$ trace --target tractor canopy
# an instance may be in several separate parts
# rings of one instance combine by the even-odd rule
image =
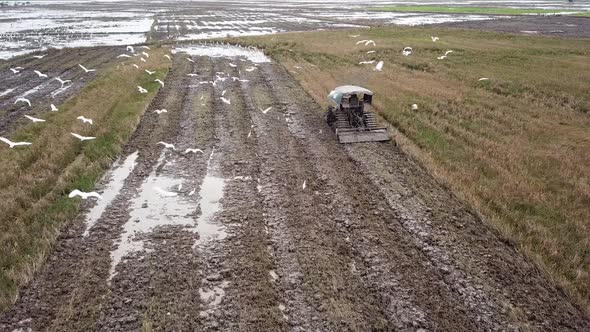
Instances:
[[[367,89],[358,86],[348,85],[343,85],[345,86],[340,86],[331,91],[328,97],[329,100],[337,105],[340,105],[344,96],[349,95],[355,94],[359,97],[363,97],[358,99],[370,104],[372,100],[373,92]]]

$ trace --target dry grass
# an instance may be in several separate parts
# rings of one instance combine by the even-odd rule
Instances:
[[[9,149],[4,143],[0,148],[0,226],[0,309],[7,307],[16,298],[18,286],[28,282],[36,270],[43,262],[64,225],[75,217],[80,205],[80,199],[68,199],[67,194],[74,189],[90,191],[118,154],[122,145],[131,135],[145,109],[159,88],[159,84],[152,81],[157,77],[164,79],[170,64],[163,56],[166,49],[152,49],[152,57],[138,70],[127,64],[118,70],[111,68],[107,69],[77,95],[58,107],[60,112],[39,115],[48,122],[37,124],[31,124],[21,128],[10,138],[14,141],[23,140],[32,142],[32,146]],[[70,135],[70,131],[87,136],[96,136],[97,140],[81,142]],[[81,114],[94,120],[94,126],[84,124],[75,118]],[[151,92],[146,95],[139,95],[136,85],[141,85]],[[151,76],[144,73],[143,68],[159,71],[157,75]]]
[[[375,107],[382,116],[400,131],[396,133],[398,142],[436,176],[481,213],[508,238],[512,240],[585,306],[590,308],[590,183],[589,179],[590,151],[590,95],[587,90],[590,79],[590,41],[534,37],[434,28],[403,28],[395,27],[350,31],[318,32],[243,38],[238,41],[262,47],[291,72],[320,104],[327,105],[326,96],[333,87],[345,84],[361,85],[375,91]],[[372,65],[358,65],[359,61],[372,59],[385,61],[384,72],[372,72]],[[377,47],[356,46],[355,41],[360,39],[375,39]],[[406,45],[414,48],[414,54],[408,57],[402,56],[401,51]],[[446,60],[437,60],[446,50],[454,50]],[[411,111],[410,104],[419,104],[419,111]],[[429,36],[440,36],[440,41],[433,43]],[[362,34],[357,40],[348,35]],[[490,81],[477,81],[487,76]],[[366,54],[373,48],[377,53]]]

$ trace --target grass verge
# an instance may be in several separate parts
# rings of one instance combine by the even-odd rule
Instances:
[[[15,132],[10,140],[32,142],[32,146],[9,149],[7,145],[0,146],[0,224],[0,310],[7,308],[16,298],[19,286],[28,282],[36,270],[41,266],[62,228],[78,214],[81,203],[80,199],[71,199],[66,196],[73,189],[91,191],[115,158],[136,127],[142,114],[159,88],[159,83],[153,82],[155,78],[165,78],[171,62],[163,57],[167,49],[153,49],[147,63],[137,62],[141,69],[131,67],[131,60],[117,68],[108,68],[78,94],[59,106],[60,112],[40,115],[46,122],[26,125]],[[96,136],[96,140],[81,142],[73,137],[70,131],[86,136]],[[81,115],[94,120],[94,125],[84,124],[75,118]],[[139,94],[137,90],[138,84],[149,90],[149,94]],[[150,76],[143,69],[156,70],[157,74]]]
[[[508,15],[516,16],[517,15],[552,15],[564,13],[575,13],[575,15],[584,14],[588,15],[590,13],[579,13],[576,11],[549,9],[520,8],[492,7],[476,7],[446,6],[390,6],[386,7],[378,7],[370,8],[370,10],[377,11],[405,12],[412,13],[434,13],[457,14]]]
[[[590,308],[590,180],[588,169],[590,162],[590,99],[585,82],[589,82],[590,41],[502,34],[431,27],[393,28],[381,27],[354,31],[328,31],[241,38],[232,41],[260,47],[288,69],[321,106],[327,106],[327,95],[332,88],[346,84],[365,86],[375,92],[374,105],[379,114],[398,129],[397,141],[436,177],[447,185],[460,197],[485,216],[486,220],[517,244],[522,251],[534,260],[586,307]],[[383,72],[373,71],[374,65],[358,65],[365,60],[385,61]],[[376,48],[356,44],[356,40],[373,39],[377,44]],[[401,50],[410,45],[415,52],[410,56],[402,56]],[[448,50],[453,50],[444,61],[436,59]],[[429,36],[440,36],[440,41],[432,42]],[[415,102],[419,110],[410,109]]]

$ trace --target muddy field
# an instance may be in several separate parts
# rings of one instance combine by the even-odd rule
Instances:
[[[590,18],[586,17],[549,16],[543,17],[515,17],[492,20],[465,22],[450,22],[441,24],[441,26],[468,29],[491,31],[532,35],[541,35],[558,37],[577,38],[590,38]]]
[[[590,317],[515,250],[391,143],[341,146],[323,120],[320,108],[284,70],[259,53],[231,47],[214,57],[198,55],[213,52],[205,47],[188,47],[191,56],[177,51],[171,72],[115,166],[99,187],[104,197],[98,204],[89,201],[84,212],[62,233],[53,253],[33,281],[23,289],[14,307],[0,316],[1,331],[129,331],[133,330],[200,331],[356,331],[379,330],[421,331],[498,330],[579,331],[590,330]],[[158,142],[173,143],[175,148],[166,148]],[[158,115],[152,111],[164,108],[169,111]],[[39,66],[46,65],[49,59],[41,59]]]

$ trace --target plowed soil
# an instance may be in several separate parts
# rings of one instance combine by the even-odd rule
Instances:
[[[12,309],[0,316],[0,330],[97,331],[359,331],[382,330],[411,331],[495,331],[518,330],[547,331],[590,331],[590,316],[576,305],[542,273],[392,143],[340,145],[322,117],[321,109],[282,68],[272,63],[259,64],[253,72],[244,70],[253,64],[235,59],[194,57],[194,64],[178,54],[169,76],[125,148],[122,161],[137,151],[136,164],[116,196],[84,237],[86,213],[64,231],[47,263],[25,289]],[[226,80],[215,85],[199,82],[215,80],[216,76],[238,77],[249,81]],[[123,251],[119,264],[113,264],[111,256]],[[200,148],[204,153],[184,153],[186,148]],[[176,150],[164,148],[160,141],[175,144]],[[164,108],[169,112],[158,115],[150,111]],[[214,197],[221,189],[223,198]],[[260,110],[272,107],[266,114]]]

